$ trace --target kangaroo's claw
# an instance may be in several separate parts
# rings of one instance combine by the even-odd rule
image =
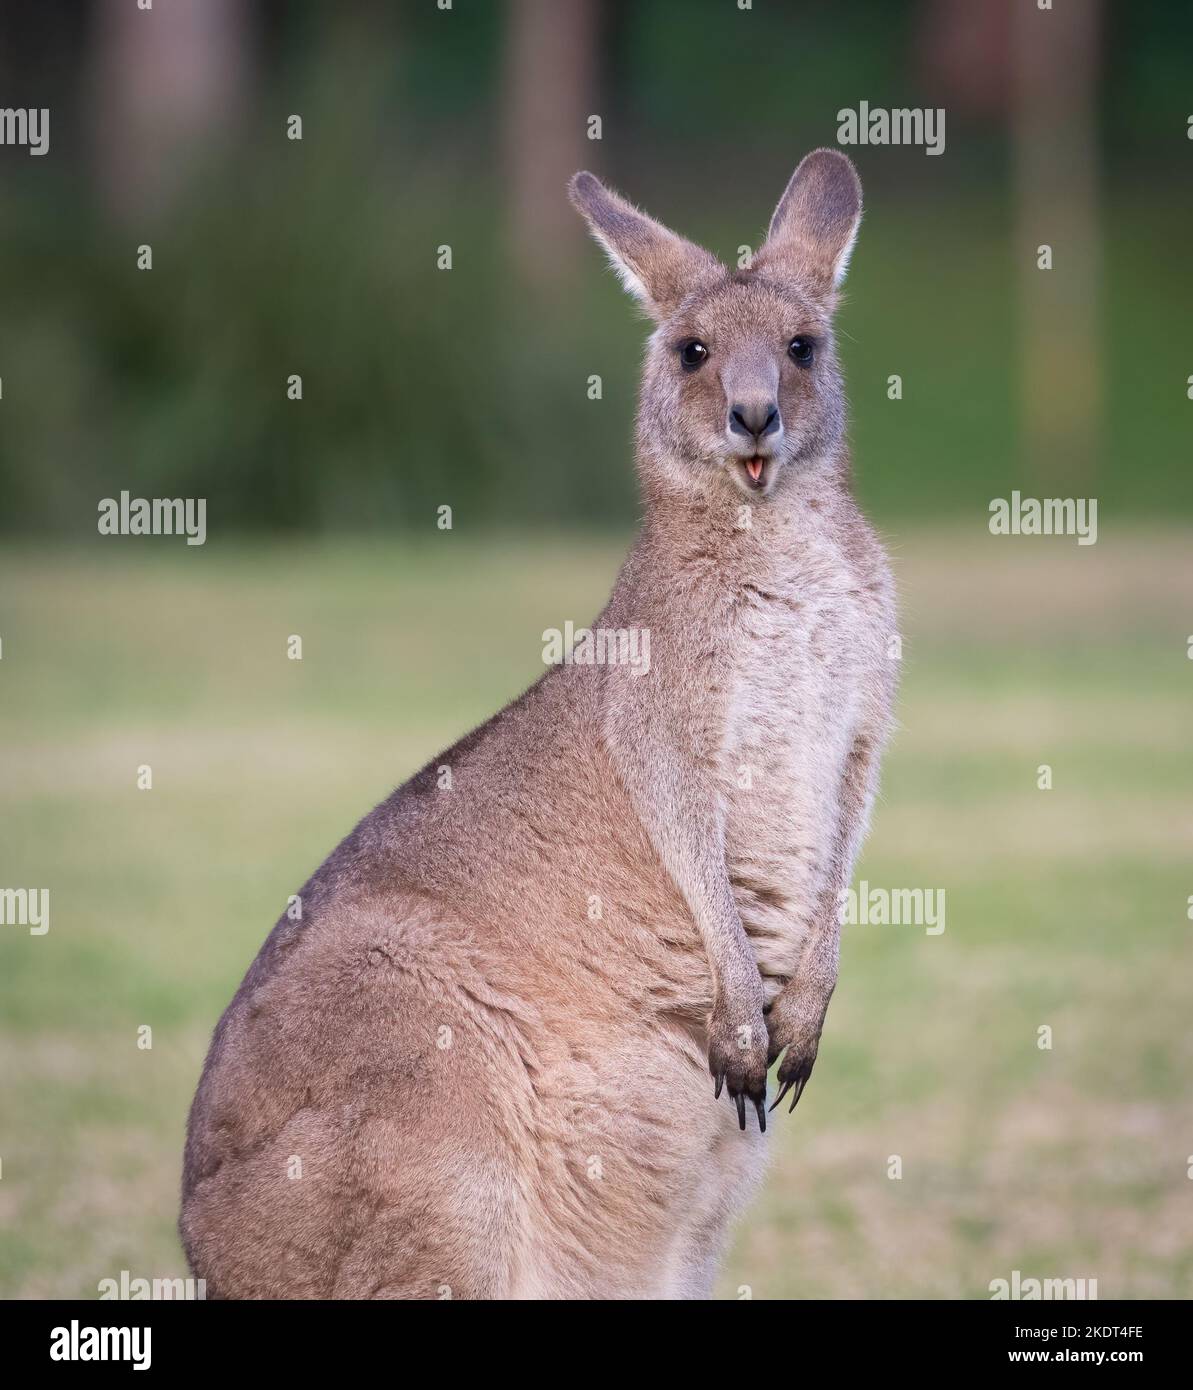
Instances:
[[[814,1062],[814,1059],[803,1061],[794,1061],[789,1069],[786,1058],[779,1072],[780,1089],[770,1108],[772,1112],[788,1094],[793,1091],[789,1113],[793,1112],[800,1098],[810,1076]]]

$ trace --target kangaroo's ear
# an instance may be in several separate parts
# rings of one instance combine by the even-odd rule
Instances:
[[[568,188],[572,202],[585,218],[595,238],[602,245],[626,289],[640,301],[657,321],[669,317],[696,282],[721,270],[714,256],[674,233],[607,188],[592,174],[584,170],[573,177]]]
[[[766,241],[753,262],[790,269],[807,277],[821,292],[830,291],[843,281],[863,210],[861,184],[853,164],[845,155],[833,149],[820,149],[808,154],[796,169],[772,217]]]

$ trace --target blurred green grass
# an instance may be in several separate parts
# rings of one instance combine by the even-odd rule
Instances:
[[[945,888],[948,929],[851,926],[815,1078],[794,1117],[777,1117],[775,1164],[740,1229],[719,1290],[727,1296],[987,1297],[990,1279],[1025,1274],[1098,1278],[1101,1298],[1193,1294],[1193,1216],[1188,892],[1193,819],[1193,766],[1186,639],[1193,586],[1187,531],[1105,529],[1097,547],[922,529],[891,537],[907,630],[900,721],[860,874],[875,886]],[[467,539],[457,531],[401,541],[205,546],[117,540],[74,550],[16,548],[0,559],[4,884],[51,887],[51,930],[44,938],[0,927],[0,1295],[93,1297],[102,1277],[183,1271],[173,1223],[185,1115],[212,1025],[286,898],[358,817],[426,758],[523,688],[540,670],[541,630],[593,614],[614,579],[622,542],[584,536],[549,542],[524,534]],[[135,789],[140,763],[153,765],[153,791]],[[303,661],[286,660],[289,634],[303,636]],[[1036,790],[1039,764],[1053,767],[1053,791]],[[1052,1026],[1053,1050],[1037,1050],[1036,1029]],[[153,1050],[136,1048],[141,1024],[153,1027]],[[904,1177],[886,1177],[897,1153]]]

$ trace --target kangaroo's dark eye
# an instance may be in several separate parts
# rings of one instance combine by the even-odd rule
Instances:
[[[701,341],[693,339],[683,343],[679,350],[681,364],[686,371],[693,371],[700,367],[707,359],[709,354],[707,348]]]
[[[788,352],[793,361],[802,367],[807,367],[812,364],[815,352],[815,343],[811,338],[796,335],[788,344]]]

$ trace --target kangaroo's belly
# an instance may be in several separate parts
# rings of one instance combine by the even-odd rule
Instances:
[[[751,595],[743,610],[736,690],[722,765],[727,813],[726,834],[727,863],[742,921],[753,942],[769,1000],[795,971],[806,934],[818,911],[823,910],[839,828],[842,776],[861,717],[867,669],[875,647],[873,621],[844,580],[816,583],[796,575],[788,586]]]

